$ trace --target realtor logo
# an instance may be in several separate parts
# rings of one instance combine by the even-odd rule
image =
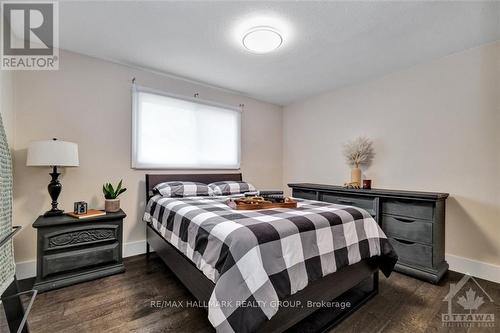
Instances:
[[[442,301],[448,302],[447,313],[442,313],[442,325],[446,327],[464,327],[468,328],[473,327],[495,327],[495,314],[481,311],[482,305],[490,304],[490,309],[494,310],[494,306],[493,300],[490,296],[473,277],[465,274],[457,284],[450,284],[450,291]]]
[[[58,2],[24,2],[22,1],[16,2],[9,1],[1,3],[2,14],[1,69],[12,70],[57,70],[59,57],[58,42],[59,37],[58,32]]]

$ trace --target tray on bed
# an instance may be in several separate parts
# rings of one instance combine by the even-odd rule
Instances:
[[[284,208],[297,208],[297,202],[290,198],[285,198],[285,202],[271,202],[267,200],[261,199],[250,202],[245,202],[244,199],[232,199],[228,200],[227,204],[232,208],[238,210],[256,210],[261,209]]]

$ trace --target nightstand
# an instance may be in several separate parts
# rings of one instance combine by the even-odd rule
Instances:
[[[40,216],[32,225],[37,229],[37,276],[35,281],[34,288],[41,292],[66,286],[126,271],[122,259],[122,230],[123,220],[127,215],[121,210],[115,213],[107,213],[106,215],[82,219],[74,218],[66,215],[49,217]]]

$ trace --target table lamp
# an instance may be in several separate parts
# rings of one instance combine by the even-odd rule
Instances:
[[[27,166],[48,166],[53,168],[53,172],[49,174],[52,178],[48,186],[48,191],[52,200],[51,204],[52,208],[43,215],[46,216],[58,216],[63,214],[63,210],[58,209],[58,204],[57,200],[62,189],[62,186],[58,179],[60,173],[58,173],[57,167],[75,167],[79,166],[78,150],[78,146],[76,143],[61,141],[54,138],[53,140],[37,141],[30,143],[27,155]]]

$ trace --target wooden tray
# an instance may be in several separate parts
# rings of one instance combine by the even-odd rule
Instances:
[[[283,208],[297,208],[297,202],[292,200],[284,203],[266,203],[252,204],[248,204],[240,203],[236,204],[236,202],[232,200],[230,200],[227,204],[232,208],[238,210],[255,210],[262,209]]]

